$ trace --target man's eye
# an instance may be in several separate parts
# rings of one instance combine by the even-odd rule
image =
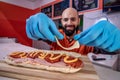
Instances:
[[[62,20],[65,21],[65,22],[69,20],[66,18]]]
[[[71,21],[75,21],[76,19],[75,18],[71,18]]]

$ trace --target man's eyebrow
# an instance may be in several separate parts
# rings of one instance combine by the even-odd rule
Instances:
[[[72,17],[68,18],[60,18],[62,19],[66,19],[77,18],[75,17]]]
[[[61,18],[64,19],[69,19],[67,18]]]
[[[72,17],[69,19],[73,18],[77,18],[75,17]]]

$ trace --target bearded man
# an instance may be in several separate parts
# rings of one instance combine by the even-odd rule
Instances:
[[[62,18],[61,21],[62,25],[62,29],[59,30],[59,32],[63,34],[64,38],[61,40],[59,40],[60,44],[65,47],[69,47],[73,45],[75,42],[74,38],[73,40],[74,35],[78,34],[79,32],[80,34],[79,26],[80,20],[77,10],[73,8],[68,8],[64,10],[62,14]],[[71,51],[76,52],[82,54],[82,55],[86,55],[90,52],[93,52],[93,47],[86,46],[84,45],[80,45],[80,47],[72,50],[68,50]],[[55,50],[64,50],[59,46],[58,46],[56,42],[52,42],[51,44],[52,48],[50,49]]]

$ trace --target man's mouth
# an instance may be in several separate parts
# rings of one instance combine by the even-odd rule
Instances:
[[[66,30],[74,30],[75,26],[73,25],[69,25],[71,26],[66,26]]]
[[[75,30],[75,26],[73,25],[68,25],[70,26],[65,26],[64,31],[67,36],[72,36],[74,34]]]

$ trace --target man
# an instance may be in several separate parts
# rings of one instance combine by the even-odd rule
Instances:
[[[119,49],[120,49],[120,34],[119,36],[120,31],[116,26],[111,23],[110,22],[106,20],[103,20],[96,23],[96,24],[92,26],[88,29],[80,33],[75,35],[74,38],[74,39],[79,41],[80,44],[82,44],[90,46],[99,47],[107,51],[111,51],[109,52],[115,51]],[[58,36],[56,37],[60,40],[62,40],[64,37],[57,29],[53,21],[48,17],[44,14],[43,13],[40,13],[36,14],[32,16],[28,19],[27,18],[26,27],[26,32],[28,37],[34,40],[37,40],[41,38],[41,39],[45,40],[49,40],[53,42],[55,42],[56,41],[54,36]],[[82,50],[84,50],[83,48]]]
[[[79,32],[80,34],[79,25],[80,20],[77,12],[74,8],[68,8],[64,10],[62,14],[62,18],[61,21],[63,28],[64,29],[58,30],[63,34],[64,38],[65,39],[59,40],[59,41],[61,45],[65,47],[69,47],[73,45],[75,42],[74,38],[73,40],[74,35],[78,34]],[[86,54],[93,51],[93,49],[94,48],[90,47],[84,45],[82,45],[77,49],[70,50],[76,52],[77,52],[83,55],[87,55]],[[52,50],[64,50],[59,46],[58,46],[56,42],[54,42],[50,45],[52,45]]]
[[[68,47],[72,46],[75,42],[74,38],[73,40],[74,35],[78,34],[79,32],[80,34],[80,31],[78,27],[79,27],[79,23],[80,21],[77,11],[73,8],[68,8],[64,10],[62,14],[62,17],[61,22],[63,27],[64,28],[58,31],[65,37],[61,40],[59,40],[62,46],[67,47]],[[93,51],[93,47],[89,47],[84,45],[81,45],[79,48],[71,50],[69,51],[73,51],[79,53],[83,55],[88,55],[86,54]],[[65,50],[63,49],[59,46],[58,46],[56,42],[52,42],[51,44],[52,48],[52,50]],[[37,31],[31,31],[33,30],[30,31],[31,30],[27,31],[27,33],[31,32],[32,33],[34,38],[36,38],[38,36],[39,39],[39,35],[35,35],[40,33],[33,34]],[[33,27],[31,28],[35,29],[33,28],[37,26],[38,28],[39,26],[38,25],[34,26],[33,24]],[[47,22],[47,20],[45,24],[42,24],[43,28],[44,26]],[[29,27],[32,26],[31,24],[30,26],[26,26]],[[29,33],[28,36],[29,38]],[[54,27],[56,27],[55,25]],[[28,29],[30,28],[26,28]]]

